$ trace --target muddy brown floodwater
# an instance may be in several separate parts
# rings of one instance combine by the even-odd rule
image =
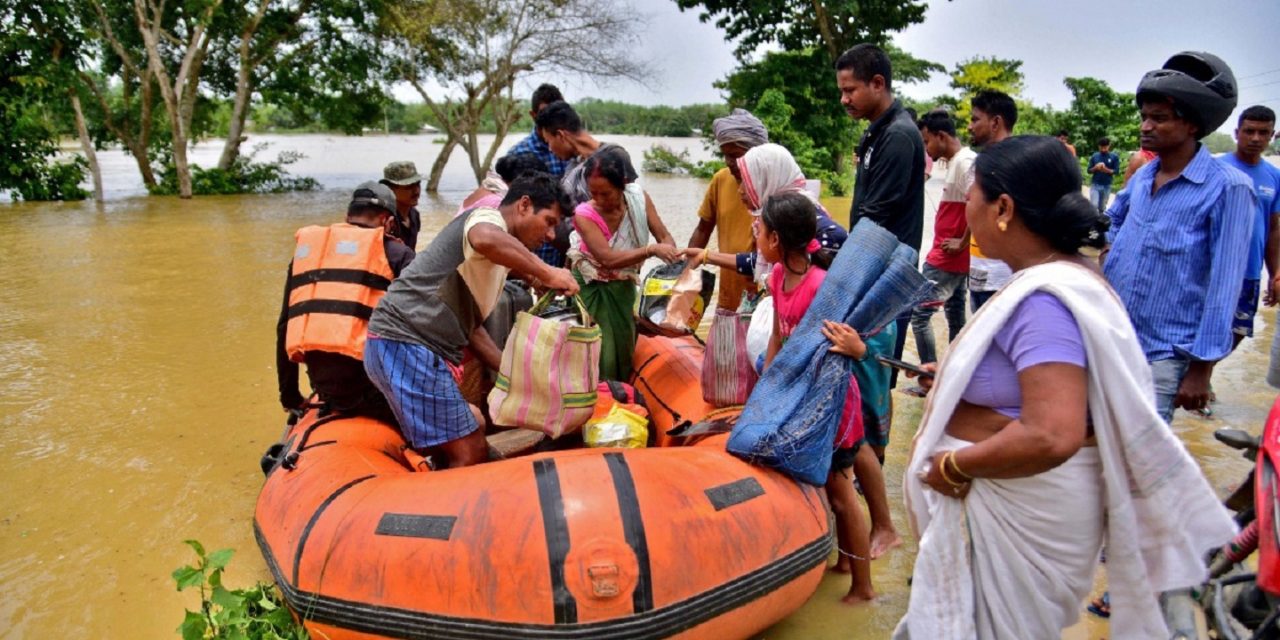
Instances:
[[[296,149],[308,156],[294,170],[321,180],[325,190],[301,194],[196,198],[146,197],[131,162],[120,152],[103,153],[109,201],[103,208],[90,203],[0,203],[0,480],[0,638],[171,638],[195,595],[176,592],[169,572],[192,559],[182,539],[197,538],[210,548],[236,548],[226,582],[239,586],[268,575],[253,540],[251,520],[261,480],[257,459],[280,433],[284,418],[277,403],[273,354],[274,329],[294,229],[340,220],[352,186],[378,176],[386,161],[408,158],[425,171],[439,148],[429,137],[381,136],[354,138],[318,136],[265,137],[275,150]],[[1173,425],[1219,490],[1236,481],[1249,464],[1211,439],[1212,430],[1228,425],[1258,432],[1276,393],[1262,383],[1275,314],[1267,309],[1258,320],[1258,338],[1248,341],[1219,370],[1214,383],[1220,401],[1211,420],[1179,414]],[[805,607],[764,634],[765,638],[884,638],[905,609],[914,545],[911,540],[873,565],[879,602],[854,608],[838,604],[848,579],[830,575]],[[645,176],[645,184],[679,243],[688,239],[706,185],[689,177]],[[923,401],[895,394],[895,436],[889,450],[886,474],[899,528],[907,538],[899,494],[906,449]],[[424,246],[474,185],[458,155],[438,195],[423,197]],[[601,136],[625,145],[638,158],[651,144],[662,143],[706,157],[698,140]],[[205,142],[195,152],[195,162],[212,165],[221,146]],[[1106,625],[1085,621],[1070,637],[1101,637]],[[827,201],[837,220],[847,217],[848,200]]]

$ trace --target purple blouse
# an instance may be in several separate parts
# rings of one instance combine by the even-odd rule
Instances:
[[[990,408],[1005,416],[1016,419],[1021,416],[1021,396],[1018,373],[1027,368],[1043,363],[1067,363],[1086,368],[1087,360],[1080,329],[1069,309],[1056,297],[1048,292],[1038,291],[1026,297],[995,336],[993,342],[976,368],[962,397],[967,403]]]

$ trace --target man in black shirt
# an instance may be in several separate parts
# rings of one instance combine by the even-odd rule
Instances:
[[[863,218],[868,218],[895,234],[897,239],[919,251],[922,238],[924,199],[924,143],[916,125],[892,92],[890,63],[886,54],[874,45],[860,44],[842,54],[836,64],[837,83],[841,92],[841,102],[850,116],[870,123],[857,148],[858,164],[850,222],[851,227]]]
[[[924,142],[916,124],[892,93],[890,60],[884,51],[873,45],[860,43],[843,53],[836,62],[836,80],[841,93],[841,102],[850,116],[870,123],[857,148],[858,163],[850,221],[850,229],[862,218],[871,220],[894,234],[899,241],[919,251],[922,240],[924,197]],[[896,320],[897,335],[893,357],[901,358],[910,316],[909,311]],[[891,375],[890,387],[896,384],[896,368]]]

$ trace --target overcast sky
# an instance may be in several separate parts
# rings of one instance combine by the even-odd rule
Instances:
[[[1241,88],[1240,107],[1261,103],[1280,110],[1280,56],[1275,55],[1280,24],[1280,0],[950,0],[931,0],[926,19],[897,36],[897,43],[912,54],[952,68],[957,61],[980,55],[1022,60],[1026,84],[1023,96],[1035,102],[1065,109],[1071,98],[1061,79],[1073,76],[1099,77],[1118,90],[1133,91],[1143,72],[1158,67],[1171,54],[1184,49],[1208,50],[1220,56],[1233,68]],[[550,80],[560,85],[570,102],[586,96],[615,99],[630,103],[678,105],[722,100],[711,84],[735,69],[732,47],[714,25],[700,23],[695,12],[680,12],[672,0],[634,0],[637,9],[648,16],[643,48],[636,54],[654,64],[656,77],[648,88],[628,81],[601,85],[579,79],[531,77],[525,80],[525,95],[540,81]],[[950,91],[945,74],[938,74],[928,83],[901,87],[901,92],[921,100]]]

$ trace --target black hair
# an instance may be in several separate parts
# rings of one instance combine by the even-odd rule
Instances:
[[[1077,163],[1068,150],[1055,138],[1044,136],[1022,135],[1008,138],[985,149],[975,160],[976,181],[986,201],[993,202],[1005,193],[1013,200],[1018,217],[1029,230],[1048,241],[1055,250],[1068,254],[1076,254],[1082,246],[1100,248],[1105,245],[1110,219],[1091,204],[1081,191],[1082,181]]]
[[[919,128],[924,129],[936,134],[941,133],[956,137],[956,129],[954,120],[950,114],[943,110],[939,109],[935,109],[921,116],[918,122]]]
[[[1109,137],[1104,136],[1100,138],[1097,142],[1098,146],[1111,146],[1111,141]]]
[[[1018,117],[1016,104],[1010,96],[1002,92],[993,90],[984,90],[975,95],[971,101],[972,108],[980,110],[985,114],[993,118],[998,116],[1003,120],[1008,129],[1012,132]]]
[[[562,218],[567,218],[573,214],[573,205],[569,198],[562,188],[559,179],[545,172],[533,172],[521,175],[509,184],[509,188],[500,205],[504,206],[512,204],[525,196],[529,197],[536,210],[546,209],[558,204]]]
[[[1255,105],[1247,108],[1242,112],[1238,120],[1238,126],[1242,126],[1245,120],[1250,120],[1260,122],[1269,122],[1273,124],[1276,122],[1276,113],[1271,109],[1262,105]]]
[[[494,165],[495,172],[499,174],[503,181],[509,184],[525,173],[535,172],[548,173],[548,168],[541,158],[532,153],[509,153],[496,161]]]
[[[619,190],[624,189],[628,183],[634,181],[637,175],[628,155],[621,147],[609,146],[603,148],[588,158],[584,164],[583,173],[584,179],[595,177],[603,177],[612,185]]]
[[[1065,137],[1069,138],[1071,136],[1070,135],[1069,131],[1065,129],[1061,129],[1056,135],[1059,137]]]
[[[835,70],[840,71],[851,71],[855,79],[868,84],[877,74],[883,77],[886,91],[892,91],[892,70],[889,58],[883,50],[872,44],[863,43],[854,46],[840,55],[835,64]]]
[[[536,88],[531,97],[531,109],[537,113],[539,106],[548,105],[558,101],[565,101],[559,89],[555,86],[548,83],[544,83]]]
[[[572,107],[562,100],[547,105],[535,118],[535,123],[538,128],[553,134],[563,130],[572,133],[578,133],[583,129],[582,120]]]
[[[813,200],[804,194],[796,192],[785,192],[770,196],[764,203],[761,214],[761,223],[770,231],[777,232],[782,250],[784,268],[786,264],[786,257],[798,253],[805,255],[814,265],[824,269],[829,269],[834,257],[829,250],[822,249],[811,254],[807,250],[810,243],[815,240],[817,233],[817,207]]]

